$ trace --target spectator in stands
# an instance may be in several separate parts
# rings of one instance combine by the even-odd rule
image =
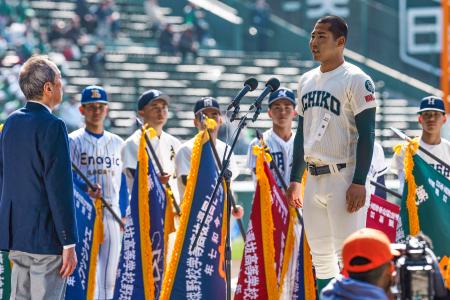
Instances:
[[[387,236],[382,232],[378,230],[369,228],[364,228],[352,234],[344,241],[343,246],[342,253],[344,268],[343,270],[344,276],[340,275],[331,281],[322,291],[320,299],[326,300],[349,299],[347,300],[358,299],[375,300],[389,299],[390,295],[390,287],[393,282],[394,265],[392,259],[401,253],[390,248],[390,242]]]
[[[160,52],[163,54],[173,55],[177,52],[174,39],[174,33],[172,29],[172,25],[170,24],[166,24],[159,37],[159,44]]]
[[[76,5],[75,12],[80,19],[80,21],[81,27],[85,28],[87,32],[91,34],[95,32],[96,24],[96,20],[94,15],[89,8],[85,0],[76,0]]]
[[[74,95],[70,97],[69,101],[63,101],[58,110],[58,114],[65,123],[67,127],[68,132],[71,132],[77,129],[82,127],[84,125],[83,118],[79,110],[80,103]]]
[[[96,47],[96,52],[93,53],[89,58],[89,66],[94,73],[98,75],[102,73],[105,69],[106,59],[106,55],[104,51],[104,47],[102,43],[98,43]]]
[[[185,24],[195,26],[197,23],[197,13],[198,9],[196,5],[190,2],[184,7],[183,11],[184,15],[184,22]]]
[[[103,39],[108,39],[112,37],[116,37],[119,30],[120,22],[120,17],[119,13],[115,10],[113,0],[103,0],[100,4],[95,11],[95,15],[97,20],[97,29],[96,33],[98,38]]]
[[[198,44],[195,40],[193,30],[191,26],[189,26],[182,32],[178,45],[178,49],[181,53],[183,61],[185,61],[189,53],[191,53],[195,60],[198,56]]]
[[[163,14],[157,0],[146,0],[144,3],[144,9],[147,16],[147,20],[148,28],[152,34],[152,35],[156,35],[161,29],[161,26],[162,28],[164,22],[163,18],[164,18]]]
[[[19,1],[16,7],[15,6],[16,17],[16,21],[21,23],[25,21],[28,18],[33,16],[34,14],[34,12],[32,8],[30,8],[28,1],[24,0],[19,0]]]
[[[65,32],[64,34],[65,28],[65,26],[64,21],[60,20],[56,20],[52,23],[50,31],[48,34],[48,42],[51,44],[53,44],[59,40],[64,38]]]
[[[12,9],[10,5],[8,4],[6,0],[0,0],[0,35],[4,36],[6,27],[11,23],[11,19]]]
[[[257,34],[256,32],[258,43],[258,51],[267,51],[267,43],[269,24],[270,12],[270,8],[268,3],[264,0],[257,0],[256,4],[253,10],[251,19],[252,25],[256,28]]]

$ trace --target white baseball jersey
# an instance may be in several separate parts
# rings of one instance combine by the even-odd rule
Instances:
[[[322,73],[318,67],[304,74],[299,81],[297,110],[299,115],[305,119],[303,124],[305,161],[312,163],[320,164],[354,163],[356,159],[356,147],[358,135],[355,123],[355,116],[364,110],[376,107],[374,84],[369,76],[364,73],[361,69],[345,61],[341,66],[329,72]]]
[[[447,139],[441,138],[441,143],[436,145],[432,145],[426,144],[420,137],[419,142],[420,146],[427,150],[448,164],[450,164],[450,143]],[[403,192],[404,179],[405,179],[403,162],[404,158],[404,148],[402,148],[402,152],[400,155],[394,154],[391,164],[391,168],[392,172],[398,175],[400,183],[400,191]],[[416,152],[419,156],[436,170],[449,179],[450,179],[450,169],[434,160],[426,154],[419,150]]]
[[[160,137],[155,137],[151,139],[151,143],[165,172],[171,175],[169,182],[176,200],[179,201],[179,196],[175,174],[175,155],[181,143],[177,138],[163,131]],[[141,130],[139,129],[134,132],[130,137],[126,139],[122,152],[123,168],[136,169],[137,163],[138,146],[141,138]],[[157,172],[160,173],[154,161],[152,156],[149,150],[150,157]],[[132,179],[128,178],[128,182],[129,190],[131,190],[132,184]]]
[[[370,181],[370,180],[377,181],[378,177],[383,175],[387,173],[388,169],[388,167],[385,158],[384,152],[382,146],[377,142],[375,142],[374,145],[373,154],[370,168],[367,176],[367,180]],[[376,187],[370,184],[370,194],[374,194],[375,192]]]
[[[193,144],[194,146],[195,137],[194,137],[181,145],[176,154],[176,172],[178,183],[178,189],[181,196],[184,195],[185,187],[182,181],[181,176],[188,176],[190,171],[190,166],[192,154]],[[231,180],[234,180],[239,174],[239,169],[235,159],[234,154],[230,157],[229,169],[232,173],[232,177]],[[225,154],[226,144],[218,139],[216,139],[216,145],[217,152],[222,162],[224,152]],[[229,152],[230,147],[228,147]]]
[[[122,170],[121,149],[123,145],[123,140],[118,136],[105,130],[103,136],[98,138],[89,133],[83,128],[73,131],[69,136],[71,160],[83,173],[92,183],[101,185],[102,191],[102,197],[111,204],[117,215],[120,216],[119,203],[119,199],[122,176]],[[100,247],[96,278],[96,284],[95,299],[112,299],[113,295],[120,250],[120,228],[118,223],[106,209],[103,210],[104,216],[103,220],[104,226],[104,240]]]
[[[289,185],[290,181],[290,175],[292,166],[293,148],[295,134],[293,133],[288,141],[285,141],[274,132],[272,128],[263,133],[263,137],[266,144],[269,148],[273,159],[280,171],[286,184]],[[248,149],[247,160],[247,165],[250,170],[254,171],[256,162],[256,157],[253,153],[253,146],[259,144],[259,140],[256,138],[251,141]],[[276,179],[279,186],[281,187],[282,185],[273,170],[273,174]]]

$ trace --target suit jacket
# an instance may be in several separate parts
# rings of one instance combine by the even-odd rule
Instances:
[[[64,122],[50,113],[46,107],[38,103],[28,102],[25,107],[18,110],[11,114],[6,121],[0,136],[0,250],[15,250],[37,254],[62,254],[63,245],[69,245],[78,242],[73,191],[72,175],[67,133]]]

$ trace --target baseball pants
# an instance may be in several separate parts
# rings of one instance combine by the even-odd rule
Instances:
[[[315,269],[316,275],[318,279],[326,279],[334,277],[339,274],[340,270],[339,265],[341,261],[341,249],[343,242],[349,235],[357,230],[365,227],[366,223],[366,215],[370,197],[366,183],[366,202],[363,208],[354,213],[348,213],[346,203],[346,192],[352,181],[355,165],[350,165],[336,173],[313,176],[308,174],[306,181],[306,185],[304,197],[303,210],[305,231],[311,250],[312,258]]]
[[[117,270],[119,261],[119,257],[121,245],[120,226],[110,213],[106,209],[102,210],[104,214],[103,218],[104,228],[104,240],[100,247],[97,268],[95,299],[103,300],[104,299],[112,299],[113,297]],[[120,212],[119,208],[114,207],[115,212],[120,216]]]

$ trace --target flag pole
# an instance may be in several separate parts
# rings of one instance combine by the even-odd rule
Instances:
[[[418,147],[418,149],[433,159],[447,168],[449,168],[450,170],[450,165],[439,158],[432,153],[425,149],[419,144]],[[391,130],[401,138],[410,142],[413,140],[400,130],[394,127],[390,127]]]
[[[287,184],[284,180],[283,175],[282,177],[281,172],[278,167],[276,163],[272,160],[271,165],[274,169],[277,176],[282,185],[282,187],[285,193],[286,193],[288,188]],[[266,143],[265,142],[262,134],[256,128],[256,133],[258,140],[260,140],[261,145],[265,148],[266,147]],[[303,224],[303,219],[302,215],[299,211],[298,208],[295,208],[296,213],[298,220],[300,224]],[[270,151],[266,150],[266,152],[270,154]]]
[[[118,222],[122,229],[125,228],[125,224],[123,223],[121,219],[115,212],[112,208],[111,205],[104,200],[103,197],[99,197],[100,200],[105,208],[110,212],[114,219]],[[72,161],[72,166],[73,170],[77,173],[88,186],[91,190],[95,190],[97,189],[82,172]]]
[[[370,183],[370,184],[374,185],[374,186],[379,188],[396,197],[400,199],[402,199],[402,195],[394,191],[379,183],[375,181],[371,180]]]
[[[214,142],[211,138],[211,134],[209,129],[207,129],[207,131],[211,145],[212,150],[217,164],[220,170],[222,168],[222,164],[219,156]],[[226,180],[225,180],[227,187],[227,199],[230,199],[230,201],[233,207],[233,211],[237,212],[236,202],[234,198],[230,189],[230,182]],[[245,242],[246,237],[245,230],[241,219],[236,219],[238,223],[241,234]]]
[[[148,147],[153,158],[161,175],[164,175],[168,173],[165,173],[161,164],[152,145],[150,140],[148,136],[145,132],[145,127],[143,123],[137,118],[136,121],[139,126],[142,130],[142,134],[144,134],[145,139],[147,146]],[[172,202],[178,216],[182,215],[181,214],[181,211],[179,206],[176,201],[172,193],[170,193],[172,196]],[[172,191],[169,183],[166,183],[166,188]]]

